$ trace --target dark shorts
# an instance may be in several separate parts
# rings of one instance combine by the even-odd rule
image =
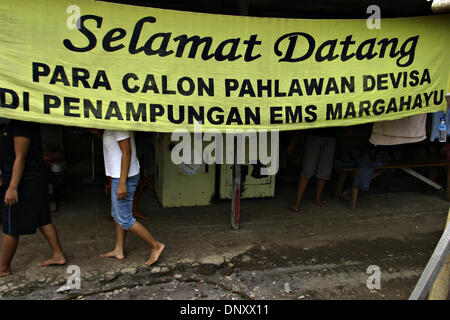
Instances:
[[[18,193],[19,202],[12,206],[5,206],[3,202],[6,191],[9,184],[4,185],[2,188],[1,198],[2,204],[2,225],[4,233],[13,236],[17,236],[35,233],[37,228],[52,223],[51,218],[49,205],[48,188],[47,176],[44,174],[41,176],[32,180],[22,181],[19,186]]]
[[[333,169],[333,163],[336,141],[334,137],[306,136],[305,152],[302,165],[301,174],[301,178],[310,178],[315,175],[318,179],[329,180]]]

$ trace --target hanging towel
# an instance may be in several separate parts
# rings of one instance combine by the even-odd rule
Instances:
[[[440,118],[444,116],[444,112],[443,111],[439,111],[432,114],[432,123],[430,141],[432,142],[439,138],[439,132]],[[446,112],[445,119],[446,117],[447,131],[447,136],[449,136],[450,134],[450,112]]]
[[[377,122],[373,124],[372,133],[369,142],[375,145],[395,145],[418,142],[426,139],[426,119],[427,113],[391,121],[387,121]]]

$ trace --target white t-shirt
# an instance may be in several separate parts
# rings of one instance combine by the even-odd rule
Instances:
[[[131,150],[131,155],[130,168],[128,174],[128,178],[136,175],[140,172],[140,168],[136,153],[136,148],[135,143],[134,136],[131,132],[127,131],[111,130],[104,130],[103,137],[103,149],[105,169],[105,175],[114,178],[120,178],[121,171],[121,167],[122,153],[118,142],[126,139],[130,138]]]

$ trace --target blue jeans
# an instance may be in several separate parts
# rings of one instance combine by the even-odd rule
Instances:
[[[139,174],[127,178],[126,184],[127,190],[127,195],[124,199],[120,200],[117,199],[117,191],[120,179],[118,178],[112,178],[111,191],[111,214],[115,222],[120,225],[123,230],[129,230],[134,224],[136,220],[133,216],[132,210],[134,194],[139,182]]]

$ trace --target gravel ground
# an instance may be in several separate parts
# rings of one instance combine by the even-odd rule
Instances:
[[[2,299],[67,299],[106,300],[114,299],[195,300],[250,300],[383,299],[407,299],[415,285],[443,231],[449,204],[439,193],[408,192],[391,195],[384,194],[362,196],[355,211],[351,211],[345,203],[327,198],[328,208],[320,209],[307,199],[299,215],[286,209],[295,191],[288,189],[275,199],[247,200],[242,202],[241,227],[237,232],[229,227],[229,201],[220,201],[209,207],[162,209],[151,194],[140,203],[143,210],[151,218],[144,222],[158,239],[166,244],[166,249],[158,263],[152,267],[142,266],[149,251],[140,240],[131,235],[127,239],[127,259],[120,261],[99,258],[99,254],[110,249],[115,241],[112,223],[108,216],[108,200],[97,187],[87,190],[73,191],[54,217],[69,264],[61,267],[40,268],[35,265],[50,252],[39,234],[22,238],[13,265],[13,275],[0,279],[0,294]],[[76,265],[81,273],[80,289],[63,290],[71,274],[66,272],[69,265]],[[368,278],[367,267],[374,265],[380,268],[381,289],[368,289],[366,283]]]

